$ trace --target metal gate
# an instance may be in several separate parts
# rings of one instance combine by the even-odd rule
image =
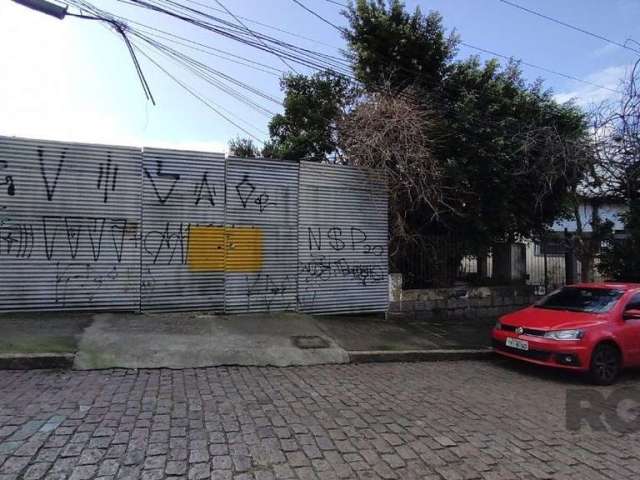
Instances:
[[[143,155],[144,199],[142,217],[143,229],[141,247],[142,289],[141,310],[172,310],[205,309],[222,310],[224,299],[224,219],[225,187],[224,176],[225,160],[223,155],[198,152],[145,148]]]
[[[232,312],[277,311],[296,309],[298,190],[298,163],[278,160],[228,158],[226,170],[227,195],[226,200],[226,234],[225,311]]]
[[[140,258],[138,249],[141,182],[140,172],[141,156],[139,149],[111,146],[69,143],[0,137],[0,311],[32,310],[133,310],[138,308],[140,296]]]
[[[388,306],[388,256],[387,193],[381,178],[368,175],[355,168],[306,162],[300,163],[299,239],[299,266],[298,289],[299,308],[306,312],[328,313],[349,312],[373,312],[386,310]]]

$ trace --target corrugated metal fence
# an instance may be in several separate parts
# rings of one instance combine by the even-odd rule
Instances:
[[[387,198],[382,180],[349,167],[258,159],[224,158],[223,154],[66,143],[0,137],[0,311],[79,310],[125,310],[134,311],[206,309],[215,311],[242,312],[296,310],[319,313],[385,311],[388,304]]]

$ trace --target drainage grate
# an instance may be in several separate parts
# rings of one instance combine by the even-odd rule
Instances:
[[[329,342],[325,339],[319,336],[295,336],[291,337],[293,342],[295,346],[301,349],[320,349],[329,347]]]

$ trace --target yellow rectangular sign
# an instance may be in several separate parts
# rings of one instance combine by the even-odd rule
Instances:
[[[225,271],[234,272],[257,272],[262,269],[263,257],[263,243],[262,232],[259,228],[247,227],[214,227],[192,226],[189,234],[187,263],[191,271],[198,272],[221,272]]]

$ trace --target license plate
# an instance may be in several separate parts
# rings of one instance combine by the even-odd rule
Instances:
[[[506,339],[506,346],[514,348],[521,350],[528,351],[529,349],[529,345],[527,341],[516,339],[510,337]]]

